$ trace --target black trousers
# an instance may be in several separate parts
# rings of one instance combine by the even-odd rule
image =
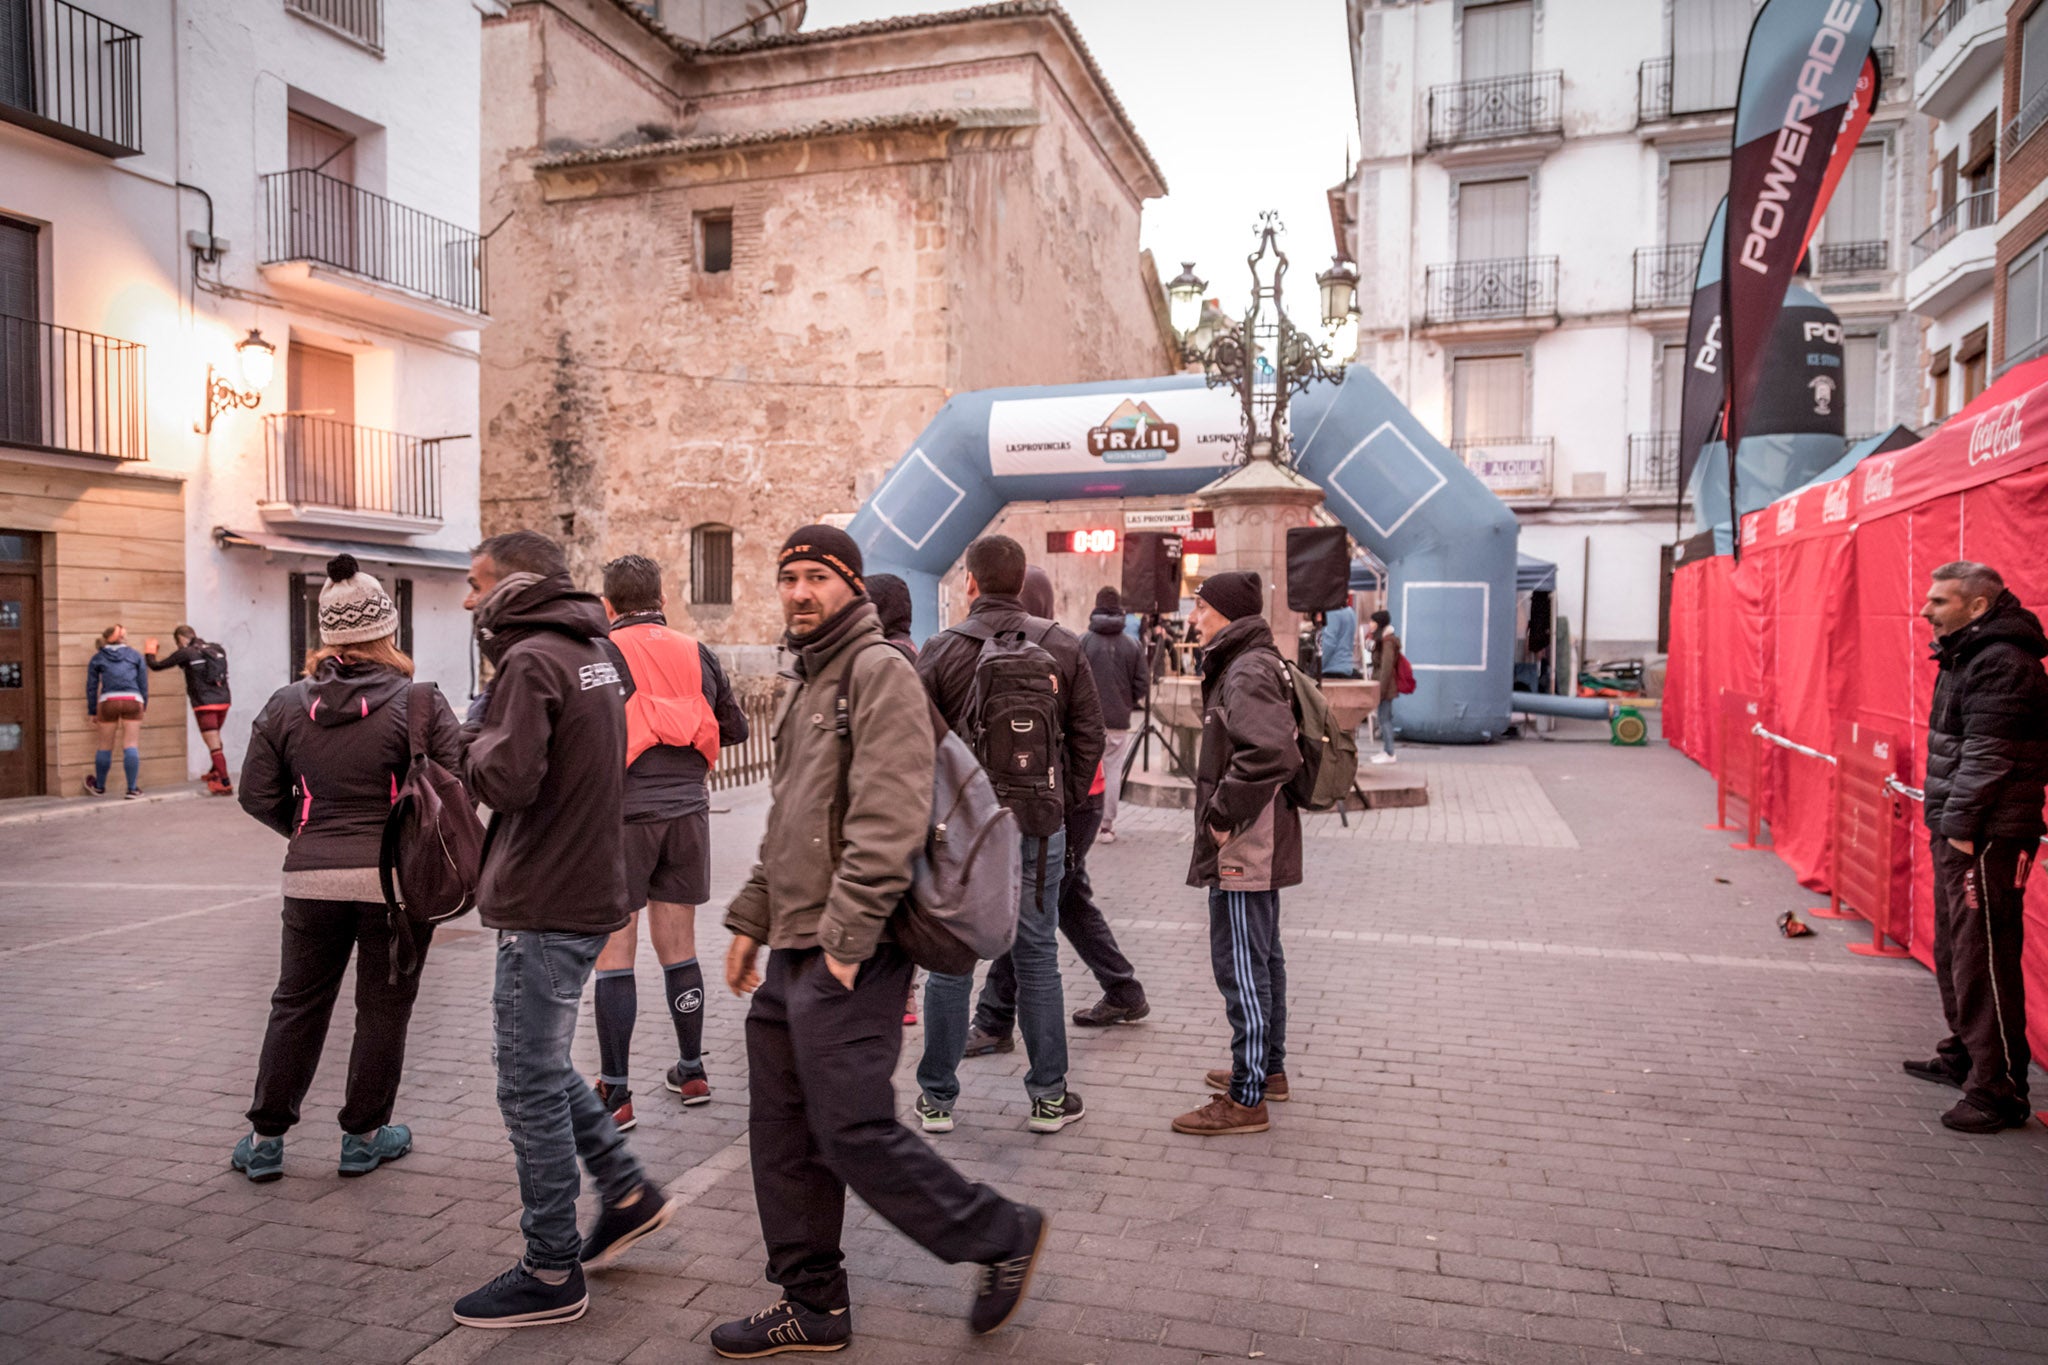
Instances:
[[[284,898],[281,965],[259,1063],[254,1096],[248,1116],[257,1135],[284,1135],[300,1118],[300,1106],[315,1076],[333,1011],[352,953],[357,963],[355,1029],[339,1126],[346,1133],[368,1133],[390,1121],[402,1072],[408,1027],[433,929],[403,921],[413,938],[418,966],[393,985],[388,982],[392,942],[387,909],[382,903]]]
[[[2038,847],[2036,841],[2001,838],[1976,841],[1974,854],[1965,854],[1937,834],[1931,840],[1936,898],[1935,971],[1950,1035],[1937,1048],[1969,1098],[1998,1114],[2016,1113],[2027,1109],[2030,1053],[2026,1032],[2024,979],[2022,972],[2025,885]]]
[[[1094,903],[1085,861],[1100,829],[1103,815],[1102,798],[1096,795],[1072,812],[1065,823],[1068,863],[1061,886],[1057,926],[1097,980],[1109,1004],[1129,1008],[1144,1003],[1146,996],[1101,910]],[[995,1036],[1007,1036],[1014,1030],[1016,1015],[1016,975],[1010,955],[1005,954],[990,963],[972,1022],[978,1031]]]
[[[749,1063],[751,1167],[771,1279],[791,1301],[825,1313],[850,1306],[841,1245],[845,1192],[850,1187],[875,1211],[932,1254],[950,1263],[995,1261],[1016,1253],[1023,1234],[1021,1209],[988,1186],[970,1182],[897,1118],[892,1077],[901,1053],[903,1010],[913,966],[901,949],[885,942],[862,966],[850,992],[829,974],[822,949],[773,950],[745,1024]]]

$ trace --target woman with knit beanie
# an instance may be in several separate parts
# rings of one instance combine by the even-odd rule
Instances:
[[[411,1150],[411,1130],[390,1122],[403,1064],[408,1026],[432,932],[386,907],[378,870],[384,824],[410,757],[408,710],[414,698],[412,661],[397,648],[398,609],[378,582],[345,553],[329,561],[318,609],[320,644],[305,660],[304,676],[275,693],[255,721],[238,791],[243,809],[290,840],[284,861],[281,965],[248,1116],[253,1128],[236,1146],[230,1163],[253,1181],[272,1181],[283,1174],[283,1141],[314,1078],[331,1014],[352,956],[356,963],[356,1025],[340,1122],[340,1175],[363,1175]],[[433,758],[451,771],[459,769],[459,723],[438,690],[420,694],[434,708],[427,733]]]

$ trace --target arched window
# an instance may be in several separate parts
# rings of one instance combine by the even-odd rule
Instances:
[[[706,523],[694,527],[691,532],[690,601],[699,605],[731,605],[732,599],[733,532],[729,525]]]

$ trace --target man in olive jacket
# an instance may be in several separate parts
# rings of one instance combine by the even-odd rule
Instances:
[[[582,989],[609,934],[626,923],[622,817],[626,726],[619,673],[599,644],[607,625],[597,597],[573,588],[560,546],[533,531],[491,536],[473,553],[468,601],[482,651],[495,670],[480,719],[466,726],[461,778],[491,813],[478,898],[480,921],[498,932],[492,1005],[498,1100],[515,1156],[527,1248],[521,1262],[455,1304],[455,1318],[466,1325],[497,1328],[536,1326],[579,1318],[588,1304],[584,1268],[600,1269],[669,1220],[673,1206],[635,1160],[606,1107],[570,1060]],[[578,1157],[600,1190],[601,1214],[587,1239],[577,1236]]]
[[[1285,1069],[1286,970],[1279,934],[1279,891],[1303,880],[1300,817],[1282,790],[1302,764],[1287,674],[1262,610],[1265,596],[1257,573],[1227,572],[1211,576],[1200,588],[1192,618],[1207,642],[1202,668],[1203,724],[1196,778],[1196,826],[1189,884],[1208,888],[1213,969],[1232,1029],[1232,1068],[1208,1071],[1204,1080],[1217,1093],[1207,1105],[1173,1120],[1174,1131],[1203,1136],[1262,1132],[1269,1127],[1266,1101],[1288,1099]]]
[[[2043,831],[2044,786],[2048,786],[2048,674],[2042,668],[2048,637],[1995,571],[1981,564],[1957,561],[1935,569],[1921,616],[1933,626],[1938,673],[1929,720],[1924,813],[1929,832],[1936,893],[1935,969],[1949,1032],[1932,1060],[1905,1062],[1908,1074],[1963,1089],[1962,1099],[1942,1117],[1946,1127],[1969,1133],[1992,1133],[2027,1122],[2029,1052],[2022,959],[2025,890]]]
[[[713,1329],[712,1346],[728,1358],[840,1349],[851,1337],[850,1297],[840,1240],[846,1188],[936,1257],[985,1267],[968,1320],[974,1332],[993,1331],[1020,1305],[1049,1225],[1043,1214],[966,1179],[897,1120],[892,1077],[901,1053],[903,1007],[914,967],[888,928],[928,834],[936,744],[925,693],[907,657],[884,639],[876,610],[865,595],[860,551],[842,530],[815,524],[796,530],[779,553],[778,583],[793,661],[775,725],[770,808],[757,866],[728,910],[727,983],[736,994],[754,994],[745,1029],[749,1062],[751,1167],[771,1279],[782,1299],[755,1315]],[[762,945],[770,949],[765,975],[756,968]],[[843,738],[837,711],[847,701]]]

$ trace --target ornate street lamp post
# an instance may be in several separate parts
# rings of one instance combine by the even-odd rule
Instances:
[[[1241,461],[1266,460],[1291,469],[1294,459],[1286,414],[1291,396],[1317,380],[1342,381],[1345,366],[1334,363],[1332,348],[1295,326],[1286,314],[1283,299],[1288,260],[1276,241],[1283,228],[1275,211],[1260,214],[1258,249],[1246,259],[1253,283],[1251,303],[1241,325],[1227,326],[1201,346],[1193,335],[1200,319],[1202,293],[1206,288],[1189,262],[1168,286],[1170,321],[1182,339],[1184,359],[1201,364],[1209,387],[1229,387],[1240,399],[1243,421],[1238,453]],[[1355,317],[1352,306],[1357,276],[1356,267],[1341,258],[1318,278],[1326,327],[1339,328]]]

